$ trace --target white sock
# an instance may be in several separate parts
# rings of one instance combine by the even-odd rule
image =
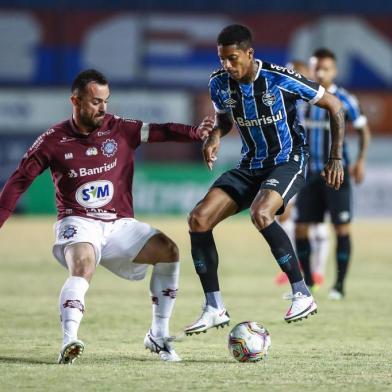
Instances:
[[[63,345],[72,340],[77,339],[77,335],[80,323],[82,319],[84,311],[84,298],[89,286],[87,280],[81,277],[72,276],[66,280],[60,294],[59,303],[61,320],[63,332]]]
[[[152,300],[152,319],[151,331],[154,337],[169,337],[169,320],[173,310],[178,289],[180,262],[172,262],[170,263],[158,263],[154,265],[150,283],[150,292]]]
[[[213,292],[207,292],[205,293],[206,301],[206,305],[212,306],[213,307],[217,309],[224,309],[224,305],[220,290]]]
[[[309,235],[311,245],[312,253],[311,259],[312,271],[324,276],[325,274],[326,266],[328,258],[329,248],[329,233],[327,224],[323,223],[319,224],[310,226]]]

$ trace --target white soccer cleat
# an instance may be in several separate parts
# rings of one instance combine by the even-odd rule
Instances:
[[[307,296],[299,292],[293,294],[284,295],[284,299],[288,299],[292,301],[292,303],[284,318],[286,322],[290,323],[298,321],[308,317],[308,315],[312,315],[317,313],[317,305],[314,300],[313,296]]]
[[[78,340],[73,340],[63,346],[59,355],[58,362],[60,364],[67,364],[71,365],[77,358],[81,356],[84,350],[84,344],[82,341]]]
[[[328,295],[328,299],[335,301],[339,301],[343,299],[344,295],[341,291],[339,291],[334,288],[332,289],[331,289]]]
[[[145,348],[150,350],[152,352],[158,354],[163,361],[174,362],[178,362],[182,360],[177,354],[174,349],[172,345],[173,338],[169,337],[164,338],[162,337],[154,337],[151,332],[151,329],[145,336],[144,342]]]
[[[229,325],[230,317],[226,309],[217,309],[209,305],[203,306],[203,311],[200,317],[197,321],[190,325],[186,327],[184,331],[186,335],[198,334],[202,332],[206,333],[205,332],[209,329],[215,327],[218,329],[219,327],[223,328],[224,326]]]

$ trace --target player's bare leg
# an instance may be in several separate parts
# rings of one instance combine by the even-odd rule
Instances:
[[[230,196],[220,188],[212,188],[207,194],[201,202],[197,204],[190,214],[188,219],[192,250],[192,256],[196,271],[199,276],[205,295],[205,304],[201,316],[193,323],[185,328],[186,335],[198,334],[204,332],[213,327],[222,327],[229,324],[230,319],[221,297],[217,269],[218,271],[218,256],[213,236],[212,230],[218,223],[237,212],[238,206]]]
[[[253,223],[263,236],[268,243],[274,256],[280,267],[288,276],[292,289],[292,293],[287,298],[292,300],[291,306],[285,316],[285,320],[288,322],[300,320],[317,311],[317,306],[303,279],[295,252],[288,236],[275,220],[275,214],[283,206],[283,200],[279,193],[273,190],[267,189],[261,189],[250,207],[251,218]]]
[[[176,244],[168,237],[162,233],[158,233],[149,239],[137,256],[134,261],[135,263],[148,264],[153,265],[153,270],[150,283],[150,291],[152,302],[152,323],[151,328],[145,337],[144,342],[146,348],[159,355],[162,360],[167,361],[179,361],[181,360],[174,350],[169,332],[169,321],[173,310],[178,289],[179,271],[179,253]]]
[[[77,338],[78,331],[85,309],[85,295],[89,287],[89,283],[95,271],[96,265],[96,261],[94,249],[92,245],[88,243],[78,243],[67,246],[65,250],[65,258],[68,268],[70,276],[66,281],[61,291],[59,300],[60,314],[63,332],[63,345],[59,357],[59,363],[64,364],[72,364],[76,358],[82,354],[84,349],[84,345],[82,341]]]
[[[344,284],[348,268],[351,252],[350,224],[338,224],[334,225],[337,240],[336,241],[336,256],[337,272],[336,281],[332,289],[329,294],[329,298],[333,300],[339,300],[343,299],[344,295]]]

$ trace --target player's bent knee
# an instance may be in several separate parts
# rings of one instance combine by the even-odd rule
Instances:
[[[270,211],[258,208],[259,209],[255,208],[250,211],[252,223],[255,225],[258,230],[262,230],[269,226],[269,225],[273,223],[274,219],[273,215]]]
[[[179,251],[178,247],[172,240],[168,238],[168,241],[166,242],[167,254],[167,262],[175,262],[179,261]]]
[[[96,267],[95,253],[93,247],[89,244],[76,244],[70,246],[66,248],[65,253],[65,257],[69,272],[71,276],[75,276],[82,277],[88,280],[90,280],[93,275],[95,271]]]
[[[207,213],[202,209],[204,208],[197,207],[191,211],[188,217],[188,222],[190,230],[190,231],[195,232],[202,232],[207,231],[212,229],[211,225],[209,221],[209,217]]]

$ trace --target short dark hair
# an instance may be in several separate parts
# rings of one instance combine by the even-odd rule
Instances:
[[[108,85],[108,81],[104,75],[100,72],[94,69],[88,69],[79,73],[74,80],[72,84],[71,90],[73,94],[79,94],[83,92],[88,83],[93,82],[102,85]]]
[[[316,50],[315,50],[313,54],[313,57],[316,57],[317,59],[328,58],[332,59],[335,61],[336,61],[336,57],[334,53],[332,50],[325,48],[320,48]]]
[[[252,45],[252,34],[250,30],[245,26],[237,24],[233,24],[226,27],[219,33],[217,40],[217,46],[224,46],[235,45],[242,49],[249,49]]]

